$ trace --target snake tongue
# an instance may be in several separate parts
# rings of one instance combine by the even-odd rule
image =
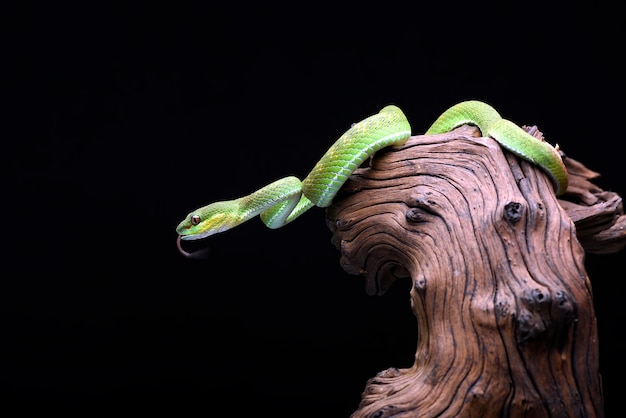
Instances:
[[[210,252],[210,248],[208,247],[190,252],[182,248],[182,242],[184,238],[184,235],[179,235],[176,241],[176,245],[179,252],[184,256],[188,258],[195,259],[207,259]]]

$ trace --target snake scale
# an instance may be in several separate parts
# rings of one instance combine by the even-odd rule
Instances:
[[[265,225],[274,230],[292,221],[313,206],[326,207],[330,205],[337,192],[356,168],[377,151],[387,146],[404,144],[411,135],[411,127],[404,113],[396,105],[388,105],[375,114],[351,126],[327,151],[304,180],[300,181],[297,177],[289,176],[273,182],[248,195],[232,200],[215,202],[192,211],[176,228],[178,234],[177,245],[180,252],[186,256],[194,255],[182,249],[180,240],[195,240],[228,230],[258,215]],[[441,114],[425,133],[436,134],[450,131],[464,124],[476,125],[484,137],[491,137],[507,150],[543,169],[554,183],[556,196],[563,194],[568,186],[567,171],[556,147],[535,138],[509,120],[503,119],[493,107],[481,101],[471,100],[458,103]]]

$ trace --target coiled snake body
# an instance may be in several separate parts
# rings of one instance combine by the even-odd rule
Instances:
[[[280,179],[246,196],[232,200],[215,202],[189,213],[176,229],[179,236],[177,242],[179,251],[186,256],[194,255],[182,249],[179,241],[200,239],[232,228],[258,215],[269,228],[278,228],[292,221],[313,206],[328,207],[338,191],[356,168],[377,151],[387,146],[404,144],[411,135],[411,128],[406,117],[398,107],[389,104],[376,114],[356,123],[337,140],[322,157],[303,181],[291,176]],[[567,172],[556,147],[533,137],[512,122],[502,118],[494,108],[482,102],[473,100],[462,102],[448,109],[435,121],[425,134],[444,133],[465,124],[476,125],[484,136],[494,138],[502,147],[540,167],[549,175],[554,184],[557,196],[564,193],[567,188]]]

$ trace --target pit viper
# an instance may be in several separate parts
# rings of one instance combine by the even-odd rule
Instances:
[[[281,227],[298,217],[313,206],[328,207],[338,191],[355,169],[359,167],[365,160],[384,147],[404,144],[411,135],[411,127],[404,113],[396,105],[388,105],[375,114],[351,126],[328,150],[317,163],[309,174],[301,182],[296,176],[287,176],[271,183],[246,196],[231,200],[214,202],[190,212],[176,228],[178,234],[177,247],[184,256],[193,255],[181,248],[180,240],[196,240],[229,230],[258,215],[266,226],[273,229]],[[511,121],[502,118],[494,108],[482,101],[470,100],[458,103],[441,114],[426,132],[427,135],[445,133],[465,124],[477,126],[484,137],[490,137],[497,141],[503,148],[543,169],[554,183],[556,196],[563,194],[568,186],[567,172],[556,146],[535,138]]]

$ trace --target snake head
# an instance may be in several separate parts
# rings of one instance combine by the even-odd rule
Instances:
[[[198,209],[188,214],[184,220],[177,226],[176,231],[183,240],[195,240],[207,237],[227,230],[232,228],[238,224],[234,209],[235,201],[225,201],[223,202],[216,202]]]

